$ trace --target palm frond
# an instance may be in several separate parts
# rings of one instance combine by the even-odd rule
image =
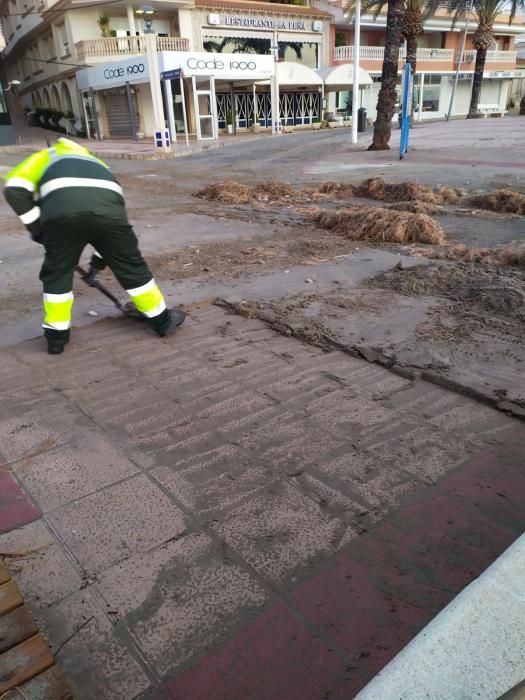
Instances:
[[[387,6],[389,0],[362,0],[361,5],[361,14],[372,13],[375,19],[380,14],[382,9]],[[351,22],[354,19],[357,5],[357,0],[347,0],[345,7],[345,12]]]

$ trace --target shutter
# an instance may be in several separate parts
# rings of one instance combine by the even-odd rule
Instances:
[[[132,132],[132,125],[128,107],[128,102],[125,90],[111,90],[103,93],[110,136],[114,138],[127,138],[136,136]],[[132,91],[132,103],[136,118],[137,132],[139,129],[137,110],[136,95]]]

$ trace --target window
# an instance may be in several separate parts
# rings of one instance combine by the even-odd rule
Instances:
[[[425,75],[423,86],[421,86],[421,77],[420,75],[416,75],[414,81],[414,94],[413,99],[417,109],[420,103],[422,105],[422,112],[439,112],[439,103],[441,88],[441,75]],[[421,98],[421,87],[423,91],[422,96],[422,102],[420,102]]]
[[[69,55],[69,42],[66,28],[65,23],[63,23],[57,26],[61,56],[62,57]]]

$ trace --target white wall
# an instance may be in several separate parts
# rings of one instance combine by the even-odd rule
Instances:
[[[149,84],[135,85],[137,100],[137,107],[139,115],[140,130],[145,133],[145,137],[153,137],[155,130],[155,120],[151,96],[151,92]]]

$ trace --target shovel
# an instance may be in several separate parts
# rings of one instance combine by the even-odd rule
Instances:
[[[101,282],[83,268],[77,265],[76,269],[84,283],[91,287],[95,288],[105,296],[110,299],[119,311],[126,316],[138,319],[143,318],[142,314],[139,313],[131,303],[122,304],[120,300],[108,290],[104,286]]]

